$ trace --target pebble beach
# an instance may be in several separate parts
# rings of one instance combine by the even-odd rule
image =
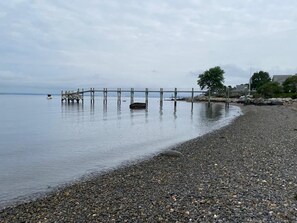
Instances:
[[[282,106],[242,106],[243,114],[231,124],[221,129],[178,145],[171,149],[181,153],[158,154],[146,160],[129,164],[114,170],[96,175],[59,189],[33,201],[0,209],[0,222],[297,222],[297,108]]]

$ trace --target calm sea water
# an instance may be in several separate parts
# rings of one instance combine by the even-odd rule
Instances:
[[[0,115],[0,205],[22,200],[34,194],[47,191],[51,188],[72,181],[92,172],[96,172],[116,167],[125,162],[149,156],[176,144],[204,134],[229,124],[233,119],[241,114],[240,108],[231,105],[227,110],[223,104],[213,104],[210,108],[204,103],[196,103],[191,110],[191,103],[179,102],[175,111],[172,101],[164,101],[162,111],[157,98],[150,98],[148,110],[141,110],[133,111],[129,109],[129,98],[118,107],[116,98],[108,98],[108,105],[104,107],[102,98],[97,97],[93,107],[86,99],[84,104],[61,104],[59,96],[55,97],[51,100],[47,100],[45,96],[0,95],[1,106]],[[134,101],[144,102],[143,98]]]

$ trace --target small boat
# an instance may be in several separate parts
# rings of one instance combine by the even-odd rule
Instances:
[[[52,95],[50,94],[48,94],[47,97],[47,99],[52,99]]]
[[[146,109],[147,105],[146,107],[146,103],[143,103],[138,102],[130,104],[130,109]]]

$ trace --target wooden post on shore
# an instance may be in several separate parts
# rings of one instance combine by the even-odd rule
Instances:
[[[63,102],[63,89],[61,92],[61,102]]]
[[[175,88],[174,93],[174,108],[176,108],[177,104],[177,88]]]
[[[163,107],[163,88],[160,88],[160,109],[164,108]]]
[[[227,88],[226,91],[226,108],[229,108],[229,100],[230,94],[229,96],[230,91],[229,93],[229,88]]]
[[[130,104],[134,103],[134,88],[131,88],[130,102]]]
[[[145,100],[146,106],[148,109],[148,88],[145,88]]]
[[[212,101],[210,101],[211,93],[211,89],[209,87],[208,92],[208,106],[210,106],[210,102]]]

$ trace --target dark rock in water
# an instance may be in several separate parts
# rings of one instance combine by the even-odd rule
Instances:
[[[173,157],[181,157],[184,155],[180,152],[175,150],[168,150],[161,153],[162,156]]]
[[[130,104],[130,109],[146,109],[146,103],[141,103],[137,102],[139,103],[134,103]]]

